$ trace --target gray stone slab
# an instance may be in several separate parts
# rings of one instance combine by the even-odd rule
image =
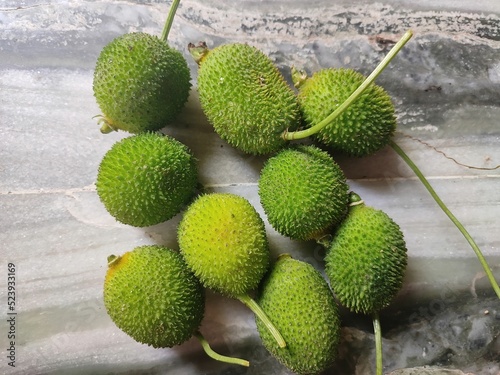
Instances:
[[[169,4],[158,1],[6,1],[0,7],[0,245],[2,276],[9,261],[17,265],[17,368],[7,368],[5,338],[0,339],[1,372],[12,374],[289,374],[261,346],[252,314],[238,302],[209,292],[202,331],[215,349],[224,354],[248,358],[253,365],[248,369],[217,363],[205,357],[195,339],[173,349],[156,350],[136,343],[115,327],[105,312],[101,296],[107,255],[123,253],[139,245],[157,243],[177,249],[176,230],[181,214],[165,223],[142,229],[119,224],[105,211],[93,186],[101,158],[114,143],[127,136],[124,132],[102,135],[93,116],[100,114],[92,93],[93,67],[101,48],[114,37],[133,30],[160,34]],[[228,191],[247,197],[266,219],[257,195],[259,172],[268,157],[247,156],[221,141],[203,115],[196,91],[196,66],[185,49],[187,43],[205,39],[211,47],[230,41],[244,41],[257,46],[270,55],[286,76],[292,64],[304,66],[310,73],[324,67],[348,66],[368,74],[407,27],[414,30],[415,36],[377,81],[388,90],[395,102],[399,128],[394,140],[413,158],[439,194],[481,247],[500,281],[500,238],[497,230],[500,214],[500,147],[500,6],[497,1],[387,1],[383,4],[366,1],[268,1],[182,0],[169,42],[185,54],[192,72],[194,86],[188,104],[176,123],[162,130],[188,145],[199,161],[201,183],[210,191]],[[348,176],[349,185],[374,207],[385,210],[402,228],[408,245],[409,261],[404,286],[393,305],[384,312],[386,371],[415,366],[414,373],[430,373],[423,365],[453,368],[481,374],[498,374],[498,299],[488,298],[492,293],[474,253],[403,161],[388,147],[362,160],[333,155]],[[344,367],[326,373],[372,373],[373,344],[369,319],[343,312],[342,361],[359,364],[357,372],[343,362]],[[277,234],[266,222],[273,257],[284,251],[323,270],[323,250],[313,242],[292,241]],[[6,277],[0,278],[0,299],[6,301]],[[8,326],[3,312],[0,332]],[[361,352],[366,362],[357,362]],[[474,355],[464,360],[467,351]]]

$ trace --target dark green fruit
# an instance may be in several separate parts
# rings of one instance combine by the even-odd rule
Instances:
[[[294,239],[306,240],[320,237],[326,230],[340,222],[347,212],[349,195],[346,179],[341,169],[327,153],[314,146],[302,146],[281,150],[277,155],[269,159],[262,169],[259,182],[259,192],[260,200],[270,224],[280,233]]]
[[[186,60],[180,52],[169,47],[167,43],[155,36],[145,33],[129,33],[116,38],[103,48],[97,60],[94,75],[93,85],[94,95],[103,114],[101,120],[103,124],[101,130],[105,133],[114,130],[122,130],[132,133],[137,133],[161,129],[174,120],[183,108],[188,98],[191,86],[190,79],[190,72]]]
[[[114,144],[112,148],[106,153],[100,164],[96,182],[97,192],[102,202],[110,214],[122,223],[138,227],[148,226],[160,223],[173,217],[184,207],[194,195],[197,184],[197,168],[195,159],[187,147],[171,137],[153,133],[142,133],[124,139]]]
[[[259,320],[255,321],[264,346],[283,364],[297,374],[315,374],[323,371],[333,365],[336,356],[340,333],[340,322],[337,305],[328,285],[320,273],[308,263],[293,259],[287,255],[281,255],[269,274],[265,277],[259,290],[258,302],[264,311],[284,337],[287,344],[286,348],[279,348],[274,340]]]
[[[269,265],[269,252],[267,238],[263,221],[255,209],[245,198],[230,193],[213,193],[200,196],[188,207],[180,223],[178,230],[178,240],[181,252],[190,268],[201,281],[204,286],[215,290],[225,295],[235,298],[239,298],[258,286]]]
[[[141,246],[119,257],[113,256],[108,257],[109,265],[104,284],[104,304],[109,315],[115,324],[122,330],[137,341],[157,348],[178,345],[189,339],[198,330],[204,314],[204,290],[196,278],[189,270],[179,254],[167,248],[159,246]]]
[[[246,44],[234,43],[220,46],[210,51],[205,46],[199,47],[190,46],[193,56],[197,52],[199,66],[198,87],[202,109],[220,137],[236,148],[251,154],[266,154],[274,152],[283,147],[287,143],[281,137],[281,133],[287,129],[294,130],[298,125],[300,117],[300,112],[296,96],[270,58],[256,48]]]
[[[335,150],[349,155],[361,157],[375,153],[387,144],[393,135],[396,128],[395,110],[390,97],[384,89],[379,86],[372,84],[338,117],[314,136],[320,142],[331,147]],[[328,116],[350,96],[363,82],[366,77],[351,69],[324,69],[315,73],[301,84],[298,96],[304,119],[311,126],[317,124]]]
[[[338,228],[326,257],[326,273],[330,280],[332,289],[342,305],[355,313],[373,314],[388,306],[402,285],[407,263],[407,250],[403,235],[398,225],[385,213],[361,203],[350,208],[348,216]]]

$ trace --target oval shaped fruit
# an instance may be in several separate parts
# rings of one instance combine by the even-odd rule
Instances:
[[[194,157],[185,145],[171,137],[156,133],[142,133],[124,139],[116,143],[112,147],[104,156],[100,164],[96,181],[97,192],[100,199],[110,214],[122,223],[138,227],[149,226],[163,222],[175,216],[194,195],[197,184],[197,165]]]
[[[315,374],[323,371],[332,366],[337,354],[338,345],[340,334],[340,320],[337,306],[331,291],[327,283],[320,273],[310,264],[294,259],[284,253],[279,258],[260,286],[257,301],[264,311],[284,337],[287,344],[286,348],[279,348],[274,340],[259,320],[255,321],[264,346],[283,364],[297,374]]]
[[[331,147],[335,150],[349,155],[361,157],[372,154],[385,146],[393,135],[396,128],[395,110],[390,97],[382,87],[372,84],[338,117],[331,123],[314,135],[315,139],[322,143]],[[336,69],[330,68],[320,70],[300,84],[298,98],[304,119],[309,126],[313,126],[326,118],[339,106],[362,84],[365,79],[363,75],[351,69]]]
[[[320,237],[331,227],[339,223],[347,213],[349,196],[348,192],[349,188],[343,171],[327,153],[314,146],[306,146],[302,145],[280,151],[277,155],[268,159],[261,172],[259,182],[259,192],[260,200],[270,224],[281,234],[295,239],[306,240]]]
[[[180,254],[164,247],[152,245],[138,247],[120,256],[110,256],[104,286],[104,302],[107,312],[115,324],[122,330],[137,341],[157,348],[178,345],[190,338],[198,329],[203,318],[205,302],[204,297],[204,290],[194,275],[190,272]]]
[[[255,208],[243,197],[228,193],[212,193],[198,197],[187,209],[179,225],[178,232],[178,240],[181,253],[188,265],[204,286],[215,290],[223,294],[234,298],[238,298],[257,287],[269,265],[269,248],[264,223]]]
[[[250,154],[266,154],[274,152],[283,147],[287,142],[281,138],[281,133],[287,129],[293,130],[298,126],[300,119],[300,112],[295,93],[290,88],[281,74],[269,57],[256,48],[246,44],[238,43],[233,43],[220,46],[210,51],[206,49],[199,53],[198,90],[202,108],[208,119],[220,137],[236,148]],[[200,47],[191,46],[191,49]]]
[[[388,306],[402,285],[407,263],[407,249],[400,227],[384,212],[358,202],[358,204],[350,207],[348,215],[336,231],[326,257],[326,273],[331,282],[332,289],[342,305],[355,313],[373,314]]]
[[[103,126],[101,130],[105,133],[114,130],[122,130],[132,133],[159,130],[175,119],[184,106],[188,98],[191,86],[190,79],[190,72],[186,60],[180,52],[169,47],[167,43],[155,36],[145,33],[128,33],[115,39],[105,46],[98,57],[94,73],[93,88],[95,98],[103,114],[101,120]]]

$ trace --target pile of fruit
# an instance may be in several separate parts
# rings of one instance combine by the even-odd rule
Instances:
[[[367,78],[350,69],[324,69],[309,77],[302,71],[293,68],[294,89],[287,83],[270,58],[256,48],[246,44],[230,43],[209,50],[205,44],[189,45],[189,50],[199,66],[197,85],[201,107],[217,134],[231,145],[245,153],[270,155],[260,174],[258,192],[267,220],[277,232],[292,239],[317,241],[326,248],[326,280],[317,269],[284,253],[276,259],[271,259],[264,221],[248,200],[233,193],[198,193],[198,162],[187,146],[159,131],[175,120],[182,110],[192,88],[188,65],[182,54],[167,45],[166,38],[178,4],[175,0],[161,38],[144,33],[130,33],[117,38],[103,48],[97,62],[94,78],[94,94],[102,112],[99,121],[103,133],[120,130],[134,134],[115,144],[105,155],[99,167],[96,184],[97,192],[108,212],[121,223],[138,227],[155,225],[182,213],[177,235],[180,252],[156,245],[138,247],[122,254],[109,256],[104,288],[104,301],[108,314],[117,326],[137,341],[158,348],[179,345],[194,335],[198,338],[207,354],[217,360],[244,366],[252,365],[244,359],[227,357],[214,352],[199,331],[205,310],[205,287],[242,302],[255,313],[257,328],[263,344],[280,362],[297,374],[316,374],[332,366],[336,357],[340,334],[339,303],[354,312],[373,316],[377,347],[377,373],[382,374],[381,340],[379,312],[388,305],[401,287],[407,263],[407,250],[401,229],[387,214],[369,206],[356,194],[350,190],[343,172],[328,152],[316,145],[288,141],[312,136],[324,148],[354,156],[370,155],[390,143],[396,127],[395,111],[389,95],[372,81],[410,37],[410,32],[395,46],[376,73]]]

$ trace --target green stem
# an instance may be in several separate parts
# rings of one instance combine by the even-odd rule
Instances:
[[[322,235],[322,236],[315,238],[315,242],[319,245],[325,250],[327,251],[330,249],[332,242],[332,236],[330,235]]]
[[[417,176],[439,206],[455,225],[466,239],[476,254],[492,286],[498,297],[500,298],[500,288],[494,277],[494,276],[489,266],[480,249],[471,236],[460,222],[450,211],[437,194],[419,169],[410,158],[392,139],[389,143],[390,145],[400,157],[404,160]]]
[[[162,32],[161,37],[160,39],[166,42],[175,16],[180,0],[173,0],[171,5],[167,19]]]
[[[209,344],[199,331],[194,334],[194,335],[200,342],[206,354],[212,358],[218,361],[227,363],[231,364],[235,364],[247,367],[250,365],[248,361],[242,359],[224,356],[219,354],[212,350]]]
[[[250,296],[246,295],[242,295],[236,298],[246,305],[264,324],[268,329],[271,334],[277,342],[279,347],[283,349],[286,345],[286,342],[278,330],[270,320],[262,309]]]
[[[347,100],[343,103],[331,114],[317,124],[305,130],[293,132],[283,132],[282,137],[285,140],[303,139],[317,133],[332,122],[362,94],[368,86],[372,84],[375,80],[408,41],[409,41],[413,34],[411,30],[408,30],[403,36],[393,47],[375,69],[355,91],[349,96]]]
[[[373,313],[373,323],[375,340],[376,352],[376,375],[383,375],[383,362],[382,339],[381,328],[379,314],[377,311],[376,313]]]

